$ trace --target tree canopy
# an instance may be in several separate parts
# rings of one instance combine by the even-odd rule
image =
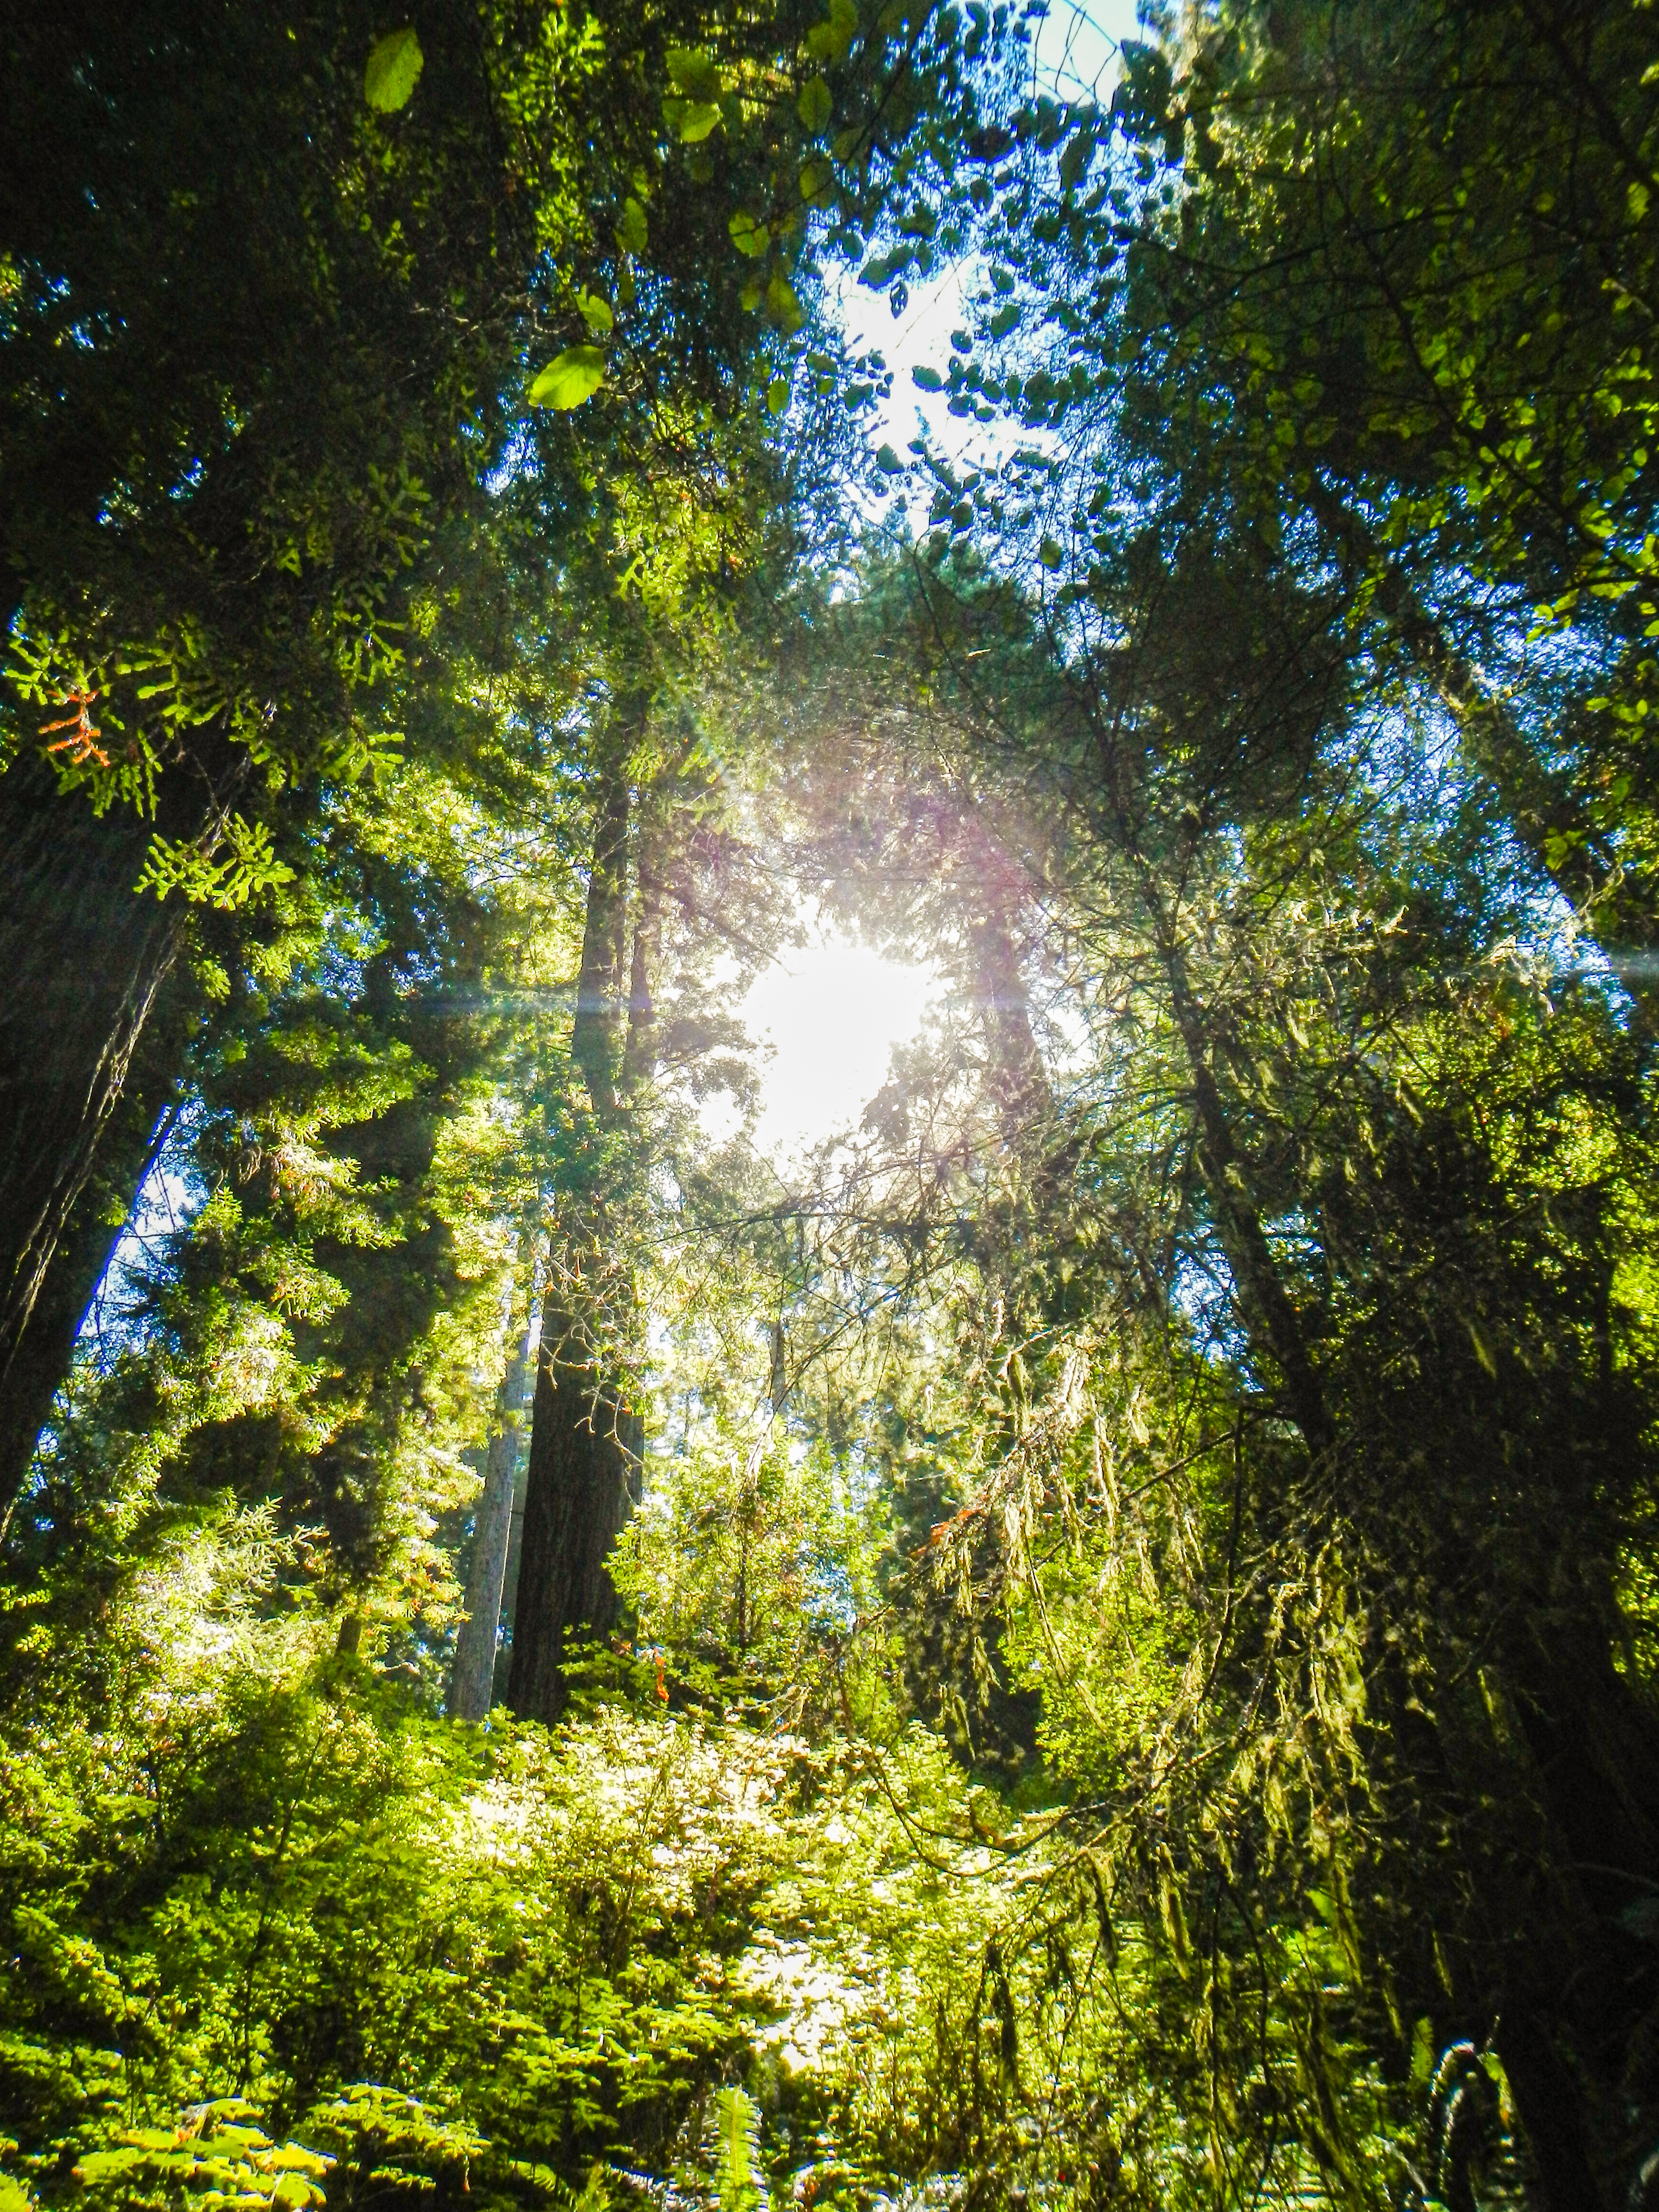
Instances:
[[[1659,245],[1659,49],[1647,0],[1199,0],[1143,7],[1091,98],[1049,68],[1042,6],[447,0],[397,21],[340,0],[293,11],[82,1],[0,30],[0,2212],[490,2206],[1255,2208],[1643,2212],[1659,2179],[1659,1361],[1654,311]],[[927,1012],[856,1113],[791,1152],[763,1137],[770,1075],[745,994],[824,932],[926,976]],[[893,343],[851,336],[884,298]]]

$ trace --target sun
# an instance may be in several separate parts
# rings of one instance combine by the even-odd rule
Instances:
[[[738,1010],[750,1036],[773,1048],[763,1068],[760,1111],[751,1133],[757,1150],[777,1159],[800,1154],[857,1120],[886,1079],[892,1048],[915,1037],[942,985],[932,969],[892,960],[844,935],[826,930],[760,973]]]

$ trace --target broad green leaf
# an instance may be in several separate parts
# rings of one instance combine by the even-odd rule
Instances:
[[[766,294],[767,305],[775,322],[787,332],[792,333],[800,327],[805,319],[805,314],[793,286],[787,276],[778,270],[769,280]]]
[[[803,167],[799,182],[801,198],[811,205],[827,198],[833,191],[835,180],[834,172],[830,163],[820,159],[807,162]]]
[[[710,102],[717,98],[721,88],[719,70],[713,57],[704,50],[671,46],[665,57],[669,76],[677,89],[692,101]]]
[[[805,86],[798,101],[798,110],[801,121],[810,131],[816,133],[824,129],[833,115],[834,101],[829,85],[822,76],[816,76]]]
[[[721,110],[716,103],[693,101],[687,106],[680,121],[679,136],[682,143],[696,143],[705,140],[722,121]]]
[[[637,256],[644,254],[649,239],[644,209],[637,198],[630,195],[625,199],[615,234],[624,250]]]
[[[1011,301],[1004,304],[992,319],[989,327],[992,337],[999,339],[1004,337],[1019,323],[1020,311],[1017,304]]]
[[[1064,550],[1054,538],[1044,537],[1040,546],[1038,557],[1042,568],[1051,572],[1058,571],[1063,567],[1065,560]]]
[[[423,68],[423,55],[415,28],[407,25],[380,38],[371,49],[365,70],[364,89],[367,103],[378,112],[388,113],[400,110],[409,101]]]
[[[613,329],[614,317],[611,306],[602,298],[584,291],[577,295],[577,306],[584,319],[591,329],[600,333],[608,333]]]
[[[750,258],[757,258],[765,253],[770,243],[769,228],[757,218],[739,210],[729,217],[728,230],[733,244],[738,252]]]
[[[807,52],[817,60],[836,62],[846,60],[857,29],[857,10],[853,0],[831,0],[825,21],[813,27],[806,39]]]
[[[597,347],[580,346],[562,352],[541,372],[529,388],[529,404],[565,412],[585,403],[603,383],[605,357]]]
[[[1073,134],[1060,158],[1058,173],[1062,191],[1073,191],[1086,174],[1095,149],[1096,136],[1094,122],[1091,118]]]
[[[884,443],[879,448],[876,457],[878,467],[884,473],[890,475],[898,475],[903,472],[904,465],[891,445]]]
[[[916,386],[926,392],[935,392],[942,389],[944,379],[939,372],[923,364],[912,369],[913,380]]]
[[[787,410],[790,397],[790,386],[787,378],[781,376],[773,379],[767,387],[766,404],[769,411],[775,416],[780,416]]]

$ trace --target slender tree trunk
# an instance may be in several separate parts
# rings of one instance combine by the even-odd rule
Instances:
[[[1203,1016],[1191,989],[1184,953],[1144,864],[1141,884],[1164,971],[1175,1023],[1186,1053],[1200,1136],[1200,1168],[1214,1207],[1218,1230],[1250,1333],[1266,1348],[1283,1380],[1289,1408],[1311,1452],[1322,1454],[1334,1443],[1335,1433],[1324,1389],[1309,1350],[1306,1332],[1279,1273],[1227,1110],[1216,1080]]]
[[[617,1115],[626,951],[628,837],[631,803],[624,763],[613,766],[603,793],[592,857],[583,948],[571,1049],[573,1060],[581,1073],[594,1113],[603,1123]]]
[[[984,914],[970,924],[969,938],[988,1049],[989,1086],[1006,1141],[1017,1145],[1052,1108],[1052,1096],[1032,1030],[1028,993],[1003,902],[990,894]]]
[[[523,1330],[515,1338],[496,1399],[487,1453],[484,1486],[478,1504],[465,1616],[457,1642],[448,1694],[448,1711],[453,1717],[475,1722],[483,1720],[492,1703],[497,1640],[520,1455],[521,1424],[534,1342],[535,1306],[533,1286],[526,1286]]]
[[[1651,950],[1659,919],[1650,881],[1641,872],[1627,872],[1594,814],[1567,781],[1547,764],[1501,696],[1496,695],[1419,598],[1405,568],[1376,541],[1364,522],[1342,499],[1316,480],[1310,501],[1321,525],[1348,562],[1375,579],[1376,603],[1455,724],[1468,764],[1495,790],[1515,833],[1539,870],[1574,909],[1585,915],[1630,995],[1645,1032],[1659,1030],[1659,992],[1643,963],[1620,963],[1620,951]]]

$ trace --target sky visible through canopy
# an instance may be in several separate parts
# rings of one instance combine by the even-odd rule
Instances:
[[[928,969],[890,959],[842,935],[822,934],[760,975],[745,999],[739,1015],[752,1036],[770,1045],[753,1139],[763,1152],[780,1157],[817,1144],[857,1120],[885,1081],[891,1050],[919,1033],[937,983]],[[984,433],[977,423],[960,424],[911,380],[913,367],[948,358],[950,330],[962,319],[962,295],[971,272],[958,268],[913,288],[906,313],[895,323],[885,300],[848,283],[842,295],[849,340],[854,350],[879,346],[894,371],[892,397],[871,426],[871,442],[904,445],[924,428],[941,449],[965,448]],[[1133,0],[1097,0],[1086,9],[1055,0],[1032,52],[1035,88],[1060,99],[1109,100],[1118,74],[1118,43],[1138,35]]]

